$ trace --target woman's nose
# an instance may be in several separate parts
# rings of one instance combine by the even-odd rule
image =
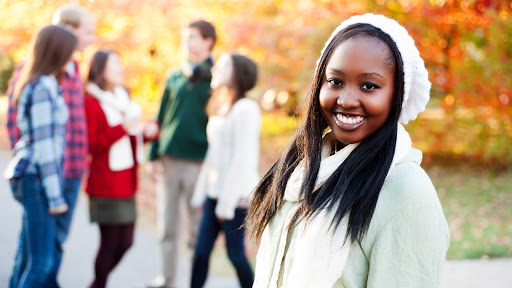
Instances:
[[[341,90],[337,100],[337,104],[345,108],[350,108],[357,107],[359,104],[359,100],[358,91],[355,89],[350,89],[348,86],[347,89],[345,89]]]

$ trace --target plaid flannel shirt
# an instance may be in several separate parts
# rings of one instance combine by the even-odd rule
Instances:
[[[5,176],[10,179],[21,177],[25,175],[38,175],[44,188],[50,209],[66,203],[63,197],[61,188],[62,162],[64,151],[66,131],[66,125],[68,118],[68,110],[65,102],[60,93],[60,88],[55,77],[44,75],[24,86],[19,98],[16,111],[18,116],[16,123],[20,133],[20,137],[14,148],[14,156],[8,166]]]
[[[78,62],[71,62],[68,71],[61,76],[59,83],[62,88],[62,95],[67,105],[69,113],[69,120],[66,124],[66,143],[63,162],[63,177],[67,179],[76,178],[81,178],[88,166],[87,158],[88,150],[87,125],[85,113],[83,84],[79,74]],[[7,91],[9,96],[9,101],[7,117],[7,129],[10,140],[11,147],[15,146],[20,137],[20,132],[16,124],[16,110],[11,102],[14,83],[18,78],[23,62],[16,69],[11,79],[9,87]]]

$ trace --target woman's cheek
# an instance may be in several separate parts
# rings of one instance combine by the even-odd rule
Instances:
[[[324,109],[329,109],[334,105],[336,101],[336,97],[326,89],[324,88],[323,86],[319,94],[319,100],[320,106]]]

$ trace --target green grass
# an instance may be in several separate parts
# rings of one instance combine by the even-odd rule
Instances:
[[[466,259],[486,257],[512,257],[512,226],[509,221],[512,217],[512,171],[497,172],[481,171],[464,167],[464,164],[457,167],[444,167],[436,166],[426,169],[436,188],[446,217],[450,228],[451,239],[448,254],[448,259]]]

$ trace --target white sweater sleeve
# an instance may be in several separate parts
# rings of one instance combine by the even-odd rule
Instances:
[[[243,99],[238,101],[232,109],[230,117],[232,131],[228,134],[232,136],[231,154],[231,159],[229,168],[225,171],[226,175],[224,188],[219,195],[215,212],[217,216],[229,220],[233,219],[235,210],[240,200],[248,195],[254,187],[254,175],[257,175],[259,160],[261,117],[259,106],[253,100],[247,99]]]
[[[192,198],[190,203],[192,207],[198,208],[202,206],[207,197],[206,193],[207,187],[207,179],[206,170],[203,163],[203,167],[201,169],[197,179],[196,182]]]

